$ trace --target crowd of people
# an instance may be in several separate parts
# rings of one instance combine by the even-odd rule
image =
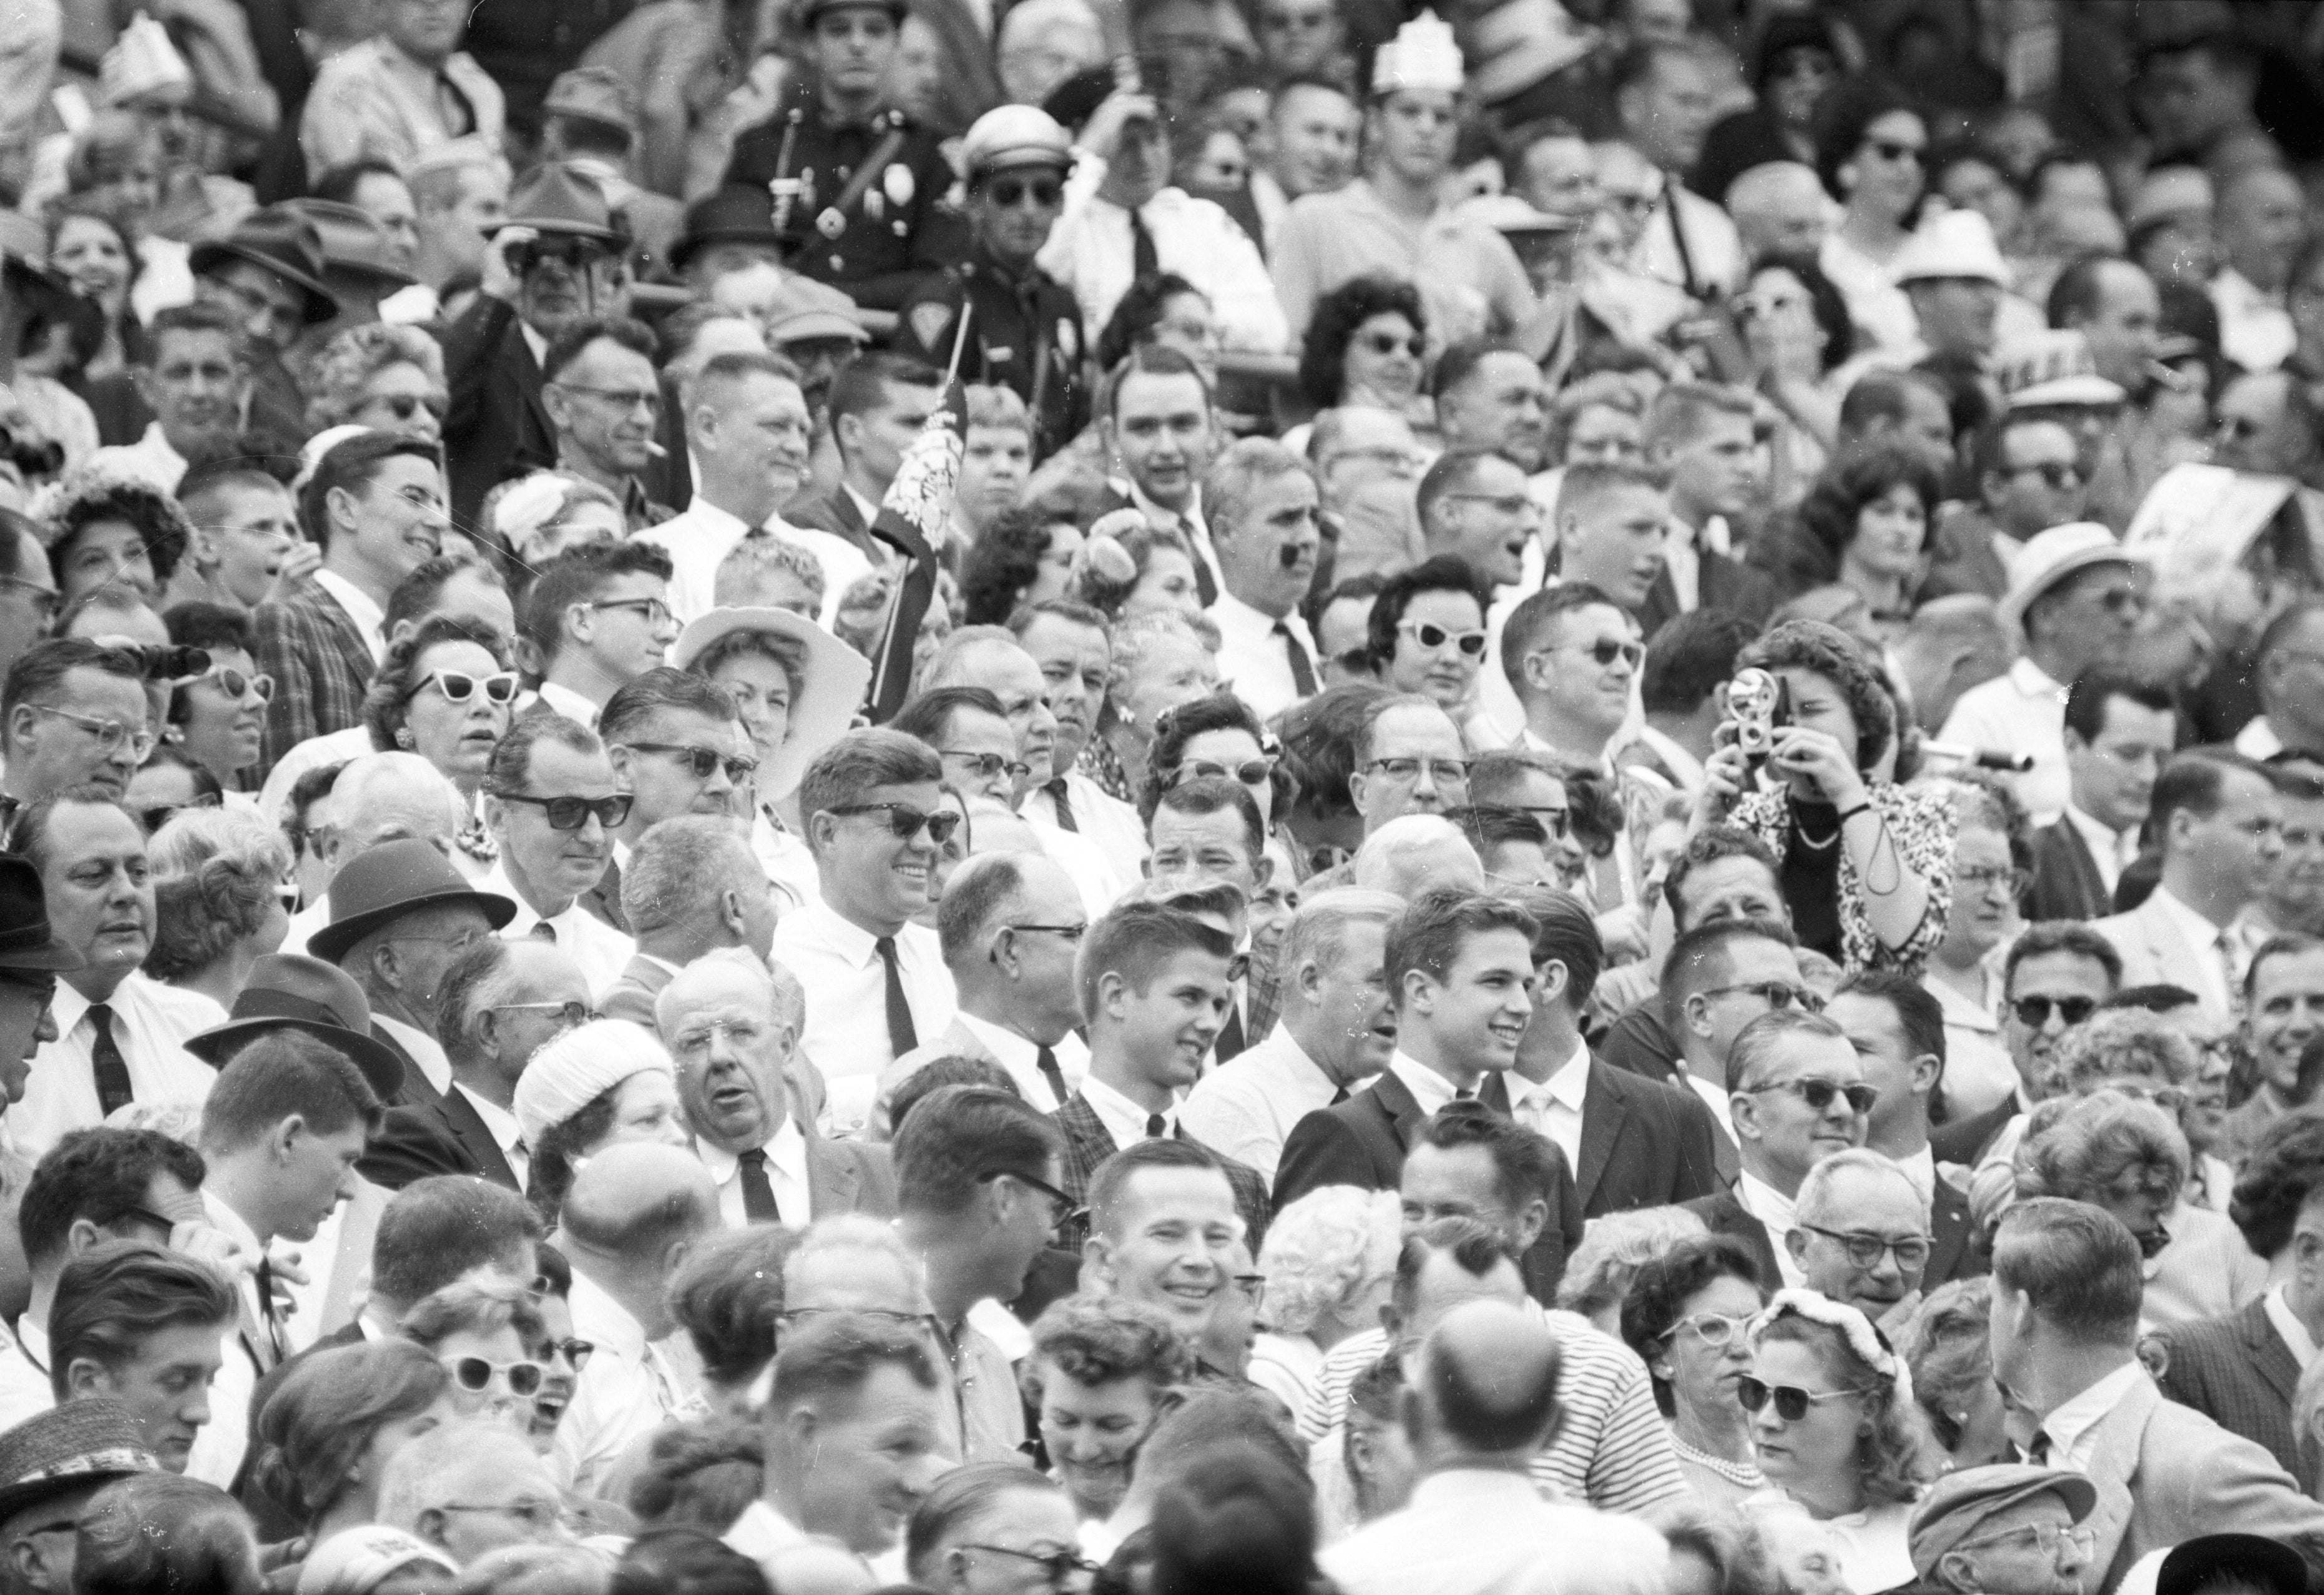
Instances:
[[[2233,1595],[2324,1589],[2324,8],[2282,0],[1492,0],[1445,13],[1372,0],[15,0],[0,78],[0,1595]]]

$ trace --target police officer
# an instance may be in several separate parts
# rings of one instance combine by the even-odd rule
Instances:
[[[963,143],[967,215],[973,239],[964,260],[922,283],[903,306],[897,335],[899,346],[944,370],[949,364],[964,301],[973,309],[960,373],[965,380],[1014,389],[1033,412],[1036,461],[1053,453],[1077,435],[1089,419],[1083,320],[1074,295],[1033,263],[1062,211],[1064,183],[1074,159],[1069,136],[1056,120],[1038,107],[1009,104],[984,114],[970,129]]]
[[[961,255],[966,229],[943,203],[953,180],[936,137],[896,112],[879,110],[882,80],[897,51],[906,11],[904,0],[807,0],[799,9],[816,89],[814,104],[788,111],[739,136],[725,180],[767,192],[775,180],[798,182],[782,226],[793,270],[843,289],[862,307],[893,310],[919,279]]]

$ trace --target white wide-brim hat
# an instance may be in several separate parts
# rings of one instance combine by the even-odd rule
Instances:
[[[717,641],[736,632],[763,632],[788,639],[801,649],[805,657],[804,678],[790,707],[786,742],[759,770],[758,791],[761,801],[775,801],[797,790],[812,759],[844,734],[861,706],[873,671],[870,660],[815,622],[788,610],[760,606],[715,608],[687,626],[671,650],[671,663],[685,670]]]

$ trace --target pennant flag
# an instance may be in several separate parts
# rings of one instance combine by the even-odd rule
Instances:
[[[941,400],[906,453],[871,529],[872,536],[901,552],[909,563],[892,592],[889,612],[876,653],[868,715],[873,724],[884,724],[899,711],[910,689],[915,646],[921,624],[936,595],[938,568],[935,545],[949,516],[964,450],[964,390],[956,377],[946,381]]]

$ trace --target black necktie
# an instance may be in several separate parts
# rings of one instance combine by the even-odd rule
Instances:
[[[1063,831],[1076,834],[1079,828],[1072,809],[1065,777],[1059,776],[1045,783],[1042,789],[1052,797],[1058,827]]]
[[[1246,1049],[1246,1039],[1239,1011],[1231,1006],[1224,1023],[1214,1043],[1214,1058],[1222,1065]]]
[[[1057,1103],[1062,1106],[1069,1098],[1070,1094],[1065,1085],[1059,1065],[1052,1049],[1045,1045],[1037,1048],[1037,1068],[1050,1089]]]
[[[737,1155],[746,1220],[752,1223],[780,1222],[779,1211],[767,1170],[767,1157],[763,1148],[751,1148]]]
[[[1194,563],[1199,599],[1205,609],[1217,602],[1218,593],[1217,580],[1213,574],[1209,561],[1198,550]],[[1181,530],[1191,541],[1193,535],[1192,524],[1181,517]]]
[[[918,1047],[918,1042],[915,1024],[903,986],[895,942],[892,937],[880,937],[875,943],[875,949],[884,963],[886,1016],[893,1055],[899,1058]]]
[[[1342,1085],[1336,1089],[1330,1104],[1335,1106],[1347,1101],[1351,1094],[1345,1086]]]
[[[134,1099],[126,1061],[114,1037],[112,1029],[113,1011],[107,1004],[92,1004],[88,1011],[95,1034],[92,1057],[102,1117],[107,1117]]]
[[[555,926],[544,918],[537,922],[527,934],[530,938],[541,940],[553,945],[558,942],[558,934]]]
[[[1457,1090],[1454,1101],[1473,1101],[1478,1099],[1478,1093],[1473,1087],[1463,1087]]]
[[[1128,210],[1132,248],[1133,279],[1150,278],[1158,272],[1158,258],[1154,238],[1136,207]]]
[[[1146,1134],[1150,1139],[1161,1139],[1169,1136],[1169,1127],[1164,1116],[1158,1113],[1148,1114],[1146,1126]]]
[[[276,1314],[273,1277],[269,1258],[263,1254],[255,1271],[255,1282],[258,1294],[262,1331],[264,1338],[266,1351],[271,1358],[270,1367],[280,1363],[285,1353]]]
[[[1278,620],[1273,627],[1274,633],[1283,641],[1297,694],[1303,698],[1315,695],[1318,686],[1314,668],[1305,649],[1286,622]]]

